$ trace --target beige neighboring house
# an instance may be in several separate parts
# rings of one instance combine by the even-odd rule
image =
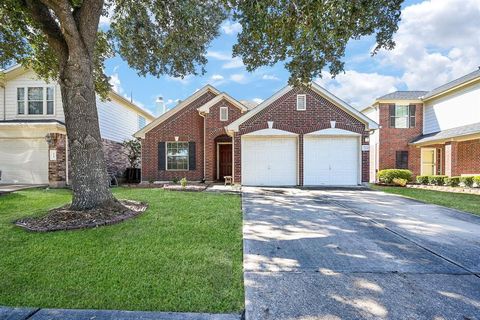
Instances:
[[[56,82],[48,83],[41,79],[32,71],[17,65],[3,71],[4,75],[0,80],[0,164],[1,178],[0,183],[33,184],[47,184],[51,186],[63,186],[69,183],[68,169],[68,147],[60,87]],[[110,91],[109,100],[103,101],[97,98],[97,104],[100,128],[108,169],[120,176],[128,165],[128,161],[121,142],[132,138],[132,134],[139,130],[154,119],[153,115],[114,92]]]

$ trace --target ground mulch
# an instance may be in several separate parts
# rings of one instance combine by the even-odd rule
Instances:
[[[137,216],[145,211],[149,207],[145,203],[129,200],[118,200],[122,206],[113,206],[109,208],[103,208],[81,211],[70,210],[69,205],[50,210],[46,215],[38,217],[31,217],[20,219],[14,222],[16,225],[29,231],[38,232],[45,232],[67,230],[73,230],[98,227],[115,224]]]
[[[178,184],[164,184],[163,187],[165,190],[176,191],[198,192],[199,192],[203,191],[207,189],[208,185],[204,184],[196,184],[188,185],[184,187]]]

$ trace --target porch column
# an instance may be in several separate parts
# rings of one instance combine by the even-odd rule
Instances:
[[[449,176],[450,177],[459,175],[460,173],[458,170],[458,142],[453,141],[451,142],[447,142],[445,145],[445,162],[444,160],[445,168],[445,175]]]

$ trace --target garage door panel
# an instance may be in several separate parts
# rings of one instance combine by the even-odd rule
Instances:
[[[297,185],[296,171],[297,165],[297,155],[296,138],[260,138],[242,137],[242,185],[272,186]]]

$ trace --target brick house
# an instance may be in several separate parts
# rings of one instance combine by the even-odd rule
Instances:
[[[396,168],[403,169],[409,169],[416,175],[445,175],[449,176],[472,175],[480,174],[480,69],[475,71],[430,91],[399,91],[387,94],[379,98],[362,112],[378,123],[381,127],[370,138],[370,181],[375,182],[377,170]]]
[[[377,127],[375,122],[316,84],[304,89],[287,86],[256,107],[240,102],[209,85],[202,88],[135,134],[142,141],[142,181],[168,181],[185,177],[194,181],[212,181],[221,180],[226,176],[232,176],[235,183],[246,185],[290,186],[297,185],[355,185],[368,181],[369,151],[368,135]]]

